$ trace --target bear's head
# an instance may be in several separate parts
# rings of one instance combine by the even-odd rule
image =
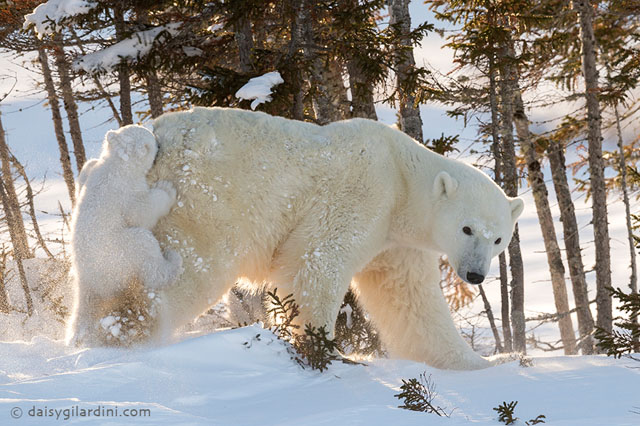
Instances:
[[[459,181],[443,170],[437,175],[433,187],[433,196],[436,202],[432,225],[433,238],[436,248],[447,256],[450,263],[460,278],[471,284],[481,284],[489,271],[491,259],[501,253],[510,242],[516,221],[524,209],[524,204],[521,198],[510,198],[485,174],[474,169],[470,176],[465,176]]]
[[[128,125],[116,130],[111,130],[107,132],[103,146],[103,151],[101,156],[104,158],[110,157],[115,158],[125,163],[127,168],[146,171],[150,169],[153,164],[157,153],[158,147],[155,137],[148,129],[138,125]]]

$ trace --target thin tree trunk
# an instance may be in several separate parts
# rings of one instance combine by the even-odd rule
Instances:
[[[122,120],[114,103],[111,97],[107,91],[106,91],[97,75],[92,75],[92,80],[99,92],[106,101],[110,108],[113,116],[117,122],[120,127],[122,127]],[[85,55],[86,53],[81,40],[72,28],[71,31],[78,47],[82,55]]]
[[[373,92],[371,85],[367,82],[362,69],[357,59],[352,58],[347,61],[347,67],[349,75],[349,83],[351,91],[352,103],[352,117],[362,117],[377,120],[377,116],[374,105]]]
[[[10,305],[6,290],[6,263],[7,255],[4,244],[2,244],[2,251],[0,254],[0,313],[9,313],[11,309],[11,305]]]
[[[489,72],[490,88],[489,99],[490,97],[491,121],[492,147],[492,151],[494,158],[494,179],[497,184],[502,186],[502,156],[500,149],[498,106],[496,96],[496,76],[494,60],[491,55]],[[509,298],[508,277],[506,262],[506,256],[504,252],[499,255],[500,286],[501,292],[501,305],[502,325],[504,341],[504,352],[513,352],[513,341],[510,323]]]
[[[156,118],[163,114],[163,96],[161,87],[156,70],[152,67],[150,69],[144,72],[144,76],[146,85],[147,95],[150,108],[151,117]],[[138,23],[144,25],[149,25],[150,21],[148,9],[143,7],[136,9],[136,18]]]
[[[133,124],[132,106],[131,99],[131,87],[129,67],[127,63],[123,63],[118,66],[118,75],[120,90],[120,115],[122,119],[122,125],[128,125]],[[118,6],[114,8],[114,16],[116,36],[116,40],[119,41],[123,40],[126,36],[126,24],[123,10]]]
[[[9,232],[11,241],[14,248],[13,252],[13,256],[18,270],[19,276],[25,297],[28,315],[31,316],[33,312],[33,303],[24,268],[23,261],[23,257],[20,249],[16,248],[20,245],[19,239],[21,238],[16,234],[14,226],[9,225]],[[0,180],[0,200],[3,206],[8,224],[20,219],[14,217],[12,209],[8,207],[10,203],[6,188],[3,180]]]
[[[587,109],[588,133],[588,155],[592,204],[596,262],[595,266],[597,290],[596,301],[598,309],[597,316],[597,326],[608,332],[612,332],[612,297],[610,292],[611,284],[610,251],[606,197],[606,190],[604,176],[604,163],[602,153],[601,115],[599,102],[598,71],[596,65],[596,43],[593,26],[593,8],[589,0],[574,0],[573,5],[579,12],[582,49],[582,67],[586,90],[585,94]]]
[[[42,235],[37,220],[34,203],[34,196],[31,184],[24,168],[15,156],[11,155],[11,161],[25,182],[26,188],[26,195],[29,208],[29,213],[37,240],[39,244],[47,256],[51,259],[55,258],[48,248]]]
[[[504,341],[504,351],[508,353],[513,352],[513,339],[511,329],[509,294],[509,286],[507,272],[507,263],[505,254],[504,252],[499,255],[500,282],[501,298],[501,304],[502,326]]]
[[[619,157],[620,155],[619,165],[621,177],[621,187],[623,195],[623,200],[625,207],[625,214],[628,240],[630,255],[630,264],[631,272],[629,286],[632,294],[638,294],[637,279],[637,269],[635,249],[635,244],[631,219],[630,203],[627,185],[627,179],[626,160],[624,150],[624,146],[620,121],[620,117],[617,104],[615,104],[614,108],[618,141]],[[635,352],[640,352],[640,340],[637,336],[633,336],[634,348]],[[638,315],[632,315],[630,319],[633,323],[638,324]]]
[[[501,97],[502,139],[502,157],[504,190],[508,196],[514,197],[518,196],[518,179],[516,163],[515,145],[513,136],[514,94],[512,89],[515,78],[513,67],[506,66],[501,69],[500,92]],[[521,252],[518,225],[516,224],[513,235],[508,247],[511,273],[511,317],[513,333],[513,340],[514,350],[526,354],[526,337],[524,307],[524,271]],[[501,49],[502,54],[501,60],[508,63],[513,60],[508,53],[508,49]]]
[[[250,74],[253,70],[253,55],[254,43],[251,25],[251,23],[247,17],[243,16],[235,23],[235,40],[238,47],[241,71],[245,74]]]
[[[308,17],[307,3],[304,1],[290,0],[291,7],[293,8],[295,18],[291,20],[290,29],[291,34],[286,61],[294,61],[297,53],[302,47],[302,42],[304,39],[305,27],[311,23]],[[304,120],[305,110],[305,95],[304,86],[305,82],[302,67],[296,67],[293,72],[294,76],[292,83],[296,87],[292,88],[294,92],[293,101],[291,108],[291,115],[294,120]]]
[[[562,260],[561,252],[558,244],[550,206],[548,198],[548,193],[541,167],[529,129],[529,122],[525,112],[521,96],[516,85],[514,120],[517,133],[527,166],[528,179],[533,195],[540,226],[542,232],[544,245],[550,272],[555,305],[559,318],[558,324],[565,354],[569,355],[576,353],[576,339],[571,317],[568,313],[570,309],[569,305],[565,279],[565,271]]]
[[[303,51],[306,60],[310,62],[310,80],[312,91],[313,106],[317,123],[322,125],[345,118],[340,109],[340,92],[338,88],[338,82],[345,94],[341,73],[336,73],[336,67],[331,65],[331,58],[319,54],[317,46],[323,44],[315,39],[315,28],[318,23],[313,21],[315,3],[308,0],[303,0],[300,7],[301,37],[303,41]]]
[[[68,147],[64,134],[63,126],[59,104],[55,89],[51,71],[49,67],[47,54],[43,47],[38,48],[39,60],[43,73],[45,88],[47,93],[49,105],[51,109],[54,128],[60,154],[60,162],[62,167],[64,180],[68,191],[72,206],[75,204],[75,188],[74,177],[72,169]]]
[[[10,154],[0,114],[0,163],[2,175],[2,179],[6,192],[7,201],[4,204],[5,214],[7,218],[7,223],[14,238],[12,238],[14,249],[22,259],[34,257],[29,250],[28,237],[24,226],[20,204],[16,191],[13,179],[13,174],[10,161]]]
[[[393,0],[390,7],[390,25],[397,25],[401,36],[397,39],[398,43],[394,49],[394,61],[399,101],[400,125],[401,130],[421,143],[423,141],[422,122],[419,108],[416,104],[416,99],[414,94],[410,89],[415,85],[412,79],[414,79],[415,61],[413,53],[413,48],[409,34],[411,30],[411,19],[409,11],[409,4],[410,0]]]
[[[156,118],[163,114],[163,98],[161,86],[156,72],[155,70],[151,70],[145,73],[146,86],[149,104],[152,117]]]
[[[563,228],[564,242],[576,309],[580,339],[579,345],[583,355],[592,354],[594,350],[593,333],[594,323],[589,304],[588,291],[582,259],[579,235],[575,211],[567,178],[563,145],[558,141],[551,141],[547,150],[554,187],[560,211],[560,218]]]
[[[479,292],[483,301],[484,306],[491,329],[494,336],[496,347],[496,352],[503,353],[504,349],[501,342],[500,335],[496,326],[495,321],[492,310],[491,305],[485,293],[482,285],[479,285]]]
[[[64,107],[67,114],[67,118],[69,125],[70,134],[74,149],[74,155],[76,162],[78,172],[80,172],[86,160],[86,156],[82,136],[79,120],[77,105],[74,96],[72,87],[70,65],[65,55],[63,40],[61,34],[54,35],[54,43],[53,50],[59,75]]]

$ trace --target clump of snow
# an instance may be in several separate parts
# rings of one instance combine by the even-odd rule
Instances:
[[[32,13],[25,16],[24,28],[34,25],[39,38],[44,36],[61,30],[63,28],[58,24],[66,18],[87,13],[98,6],[98,2],[83,0],[50,0],[34,8]]]
[[[254,110],[260,104],[271,101],[272,88],[277,85],[284,83],[284,81],[278,71],[272,71],[261,76],[250,79],[245,85],[236,92],[235,97],[242,100],[254,100],[251,104],[251,109]]]
[[[124,60],[131,62],[139,60],[148,54],[153,46],[154,41],[162,34],[167,32],[172,35],[177,34],[181,23],[172,23],[167,25],[156,27],[148,30],[137,32],[132,36],[102,50],[82,56],[74,61],[73,66],[75,70],[83,70],[90,73],[109,71],[118,65]]]

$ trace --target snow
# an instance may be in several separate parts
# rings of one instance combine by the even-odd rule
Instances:
[[[102,50],[88,54],[74,60],[73,65],[74,69],[92,73],[110,71],[124,60],[129,61],[136,61],[142,58],[148,54],[153,46],[154,41],[162,34],[167,32],[173,35],[177,34],[180,23],[172,23],[136,33],[132,36]]]
[[[271,96],[273,87],[284,82],[279,72],[274,71],[265,74],[261,76],[250,79],[245,85],[236,92],[235,97],[242,100],[254,100],[251,104],[251,109],[254,110],[259,105],[272,100]]]
[[[462,372],[439,370],[415,362],[381,359],[364,361],[365,365],[335,363],[323,373],[302,369],[291,357],[283,343],[270,332],[255,325],[193,338],[165,347],[134,350],[67,348],[57,341],[39,337],[27,342],[0,342],[0,411],[5,416],[22,414],[21,420],[52,420],[68,416],[71,423],[87,420],[72,414],[100,408],[103,416],[97,421],[115,425],[132,423],[124,414],[124,409],[149,410],[147,415],[135,418],[135,422],[158,425],[183,423],[194,424],[275,425],[364,424],[497,425],[496,414],[492,409],[504,401],[519,401],[515,414],[525,421],[543,413],[550,425],[638,425],[640,416],[631,412],[639,404],[636,393],[640,370],[632,368],[640,365],[627,359],[615,360],[600,356],[533,358],[533,367],[521,367],[517,361],[480,371]],[[452,413],[450,418],[396,408],[402,403],[393,396],[398,393],[401,380],[416,377],[423,372],[432,377],[438,395],[434,402]],[[47,419],[28,416],[46,408]],[[117,416],[107,418],[106,409],[117,409]]]
[[[57,25],[66,18],[87,13],[98,6],[98,2],[83,0],[49,0],[35,8],[32,13],[25,16],[24,28],[34,25],[38,37],[41,38],[45,35],[60,31],[64,26]]]

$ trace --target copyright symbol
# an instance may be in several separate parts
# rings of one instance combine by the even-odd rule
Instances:
[[[23,414],[23,412],[21,408],[17,407],[13,407],[10,413],[12,418],[17,419],[21,418]]]

